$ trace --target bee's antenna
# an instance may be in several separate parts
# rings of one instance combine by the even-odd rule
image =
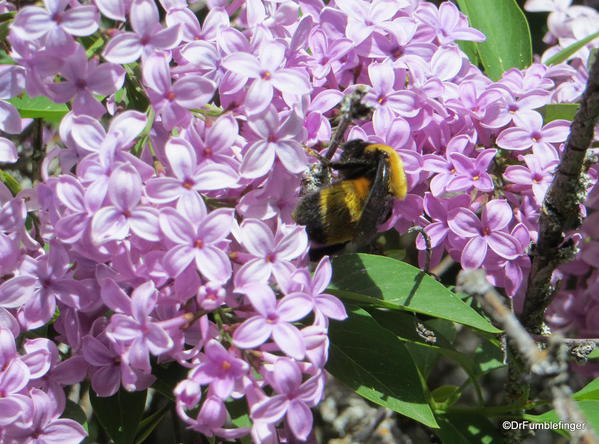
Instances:
[[[369,114],[372,110],[361,102],[361,100],[367,91],[365,86],[358,85],[351,94],[345,96],[340,107],[341,114],[339,123],[324,158],[331,160],[340,144],[344,136],[345,132],[353,120],[357,118],[364,118],[364,116]]]

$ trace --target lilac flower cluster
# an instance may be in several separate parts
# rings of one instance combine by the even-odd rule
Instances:
[[[586,210],[589,214],[579,231],[571,234],[570,240],[578,247],[578,254],[574,260],[562,266],[556,276],[569,283],[560,288],[553,303],[549,308],[547,318],[551,326],[572,332],[578,338],[596,338],[599,334],[599,303],[596,296],[599,283],[599,275],[597,271],[599,264],[599,232],[595,223],[599,215],[599,186],[596,184],[591,191],[586,203]],[[576,368],[579,372],[596,375],[598,370],[597,364]]]
[[[528,245],[537,238],[539,208],[568,132],[568,121],[543,122],[539,109],[548,103],[576,100],[584,83],[584,73],[567,65],[550,67],[537,63],[525,70],[511,69],[497,83],[490,80],[458,49],[457,40],[483,41],[484,35],[471,27],[453,3],[434,4],[418,0],[266,1],[208,0],[209,11],[201,24],[185,0],[96,0],[92,2],[44,0],[44,6],[28,6],[17,11],[8,38],[15,63],[0,68],[1,130],[14,135],[28,124],[6,100],[23,92],[71,105],[42,164],[41,183],[14,196],[0,185],[0,276],[0,332],[3,354],[0,369],[0,441],[13,444],[46,438],[78,443],[86,433],[75,421],[59,418],[65,407],[64,387],[88,378],[98,396],[110,396],[120,389],[143,390],[153,384],[152,366],[176,362],[190,371],[175,389],[177,412],[190,428],[210,437],[236,438],[250,433],[256,443],[274,442],[280,432],[306,440],[312,429],[311,409],[323,397],[329,319],[342,320],[347,316],[340,301],[325,292],[333,271],[326,257],[309,273],[307,233],[290,218],[298,197],[302,172],[317,159],[306,155],[306,147],[319,152],[330,139],[335,106],[360,83],[368,86],[364,102],[373,108],[372,120],[355,122],[346,136],[390,145],[402,155],[410,189],[406,199],[397,202],[384,229],[423,225],[432,246],[433,265],[448,254],[466,268],[484,268],[493,282],[512,296],[524,291],[529,266]],[[252,422],[251,429],[231,427],[227,401],[244,398]],[[51,323],[58,336],[48,339],[22,339],[24,333]],[[0,161],[13,162],[19,157],[15,143],[1,137]],[[137,93],[149,102],[149,111],[134,106]],[[425,240],[419,235],[416,246],[424,251]],[[11,5],[2,1],[0,12],[10,11]]]

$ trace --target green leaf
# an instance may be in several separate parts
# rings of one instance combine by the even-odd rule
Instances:
[[[405,259],[406,255],[406,250],[400,249],[392,249],[388,250],[385,250],[385,255],[392,258],[396,260],[401,260]]]
[[[599,431],[599,378],[596,378],[572,396],[578,406],[582,411],[586,417],[590,425],[595,431]],[[525,415],[525,419],[536,422],[544,422],[559,423],[560,420],[554,409],[539,415]],[[562,434],[570,430],[564,429],[566,430],[553,430]]]
[[[126,89],[124,88],[120,88],[122,89],[117,90],[114,95],[114,99],[116,103],[124,102],[126,99]]]
[[[482,390],[477,379],[484,374],[497,368],[506,366],[503,362],[503,354],[498,340],[492,339],[485,339],[473,353],[466,353],[456,350],[453,344],[456,335],[455,324],[443,319],[431,319],[424,321],[418,319],[411,313],[394,310],[381,310],[370,307],[368,311],[380,325],[395,334],[400,340],[405,341],[406,345],[415,364],[424,377],[428,378],[441,356],[451,359],[461,366],[468,375],[480,400],[482,397]],[[417,323],[421,323],[434,334],[435,342],[427,341],[418,333]]]
[[[562,119],[572,121],[580,105],[577,103],[563,103],[559,104],[549,104],[540,109],[544,117],[544,123],[546,124],[550,122],[555,120]]]
[[[526,17],[515,0],[494,0],[490,1],[472,0],[456,0],[461,10],[467,15],[471,25],[485,34],[486,40],[480,43],[474,43],[486,73],[492,80],[498,80],[504,72],[511,68],[524,69],[532,63],[532,47],[530,31]]]
[[[595,359],[599,358],[599,347],[597,347],[588,355],[588,359]]]
[[[431,319],[424,321],[419,319],[412,313],[394,310],[381,310],[370,307],[368,310],[372,317],[383,327],[389,330],[401,340],[407,343],[406,345],[415,364],[426,379],[435,366],[438,360],[443,354],[442,348],[450,350],[451,354],[460,354],[454,351],[453,342],[456,332],[453,322],[441,319]],[[434,342],[431,341],[427,342],[419,333],[418,324],[420,324],[430,331],[434,336]]]
[[[65,104],[58,104],[53,102],[45,96],[41,96],[32,98],[26,94],[22,94],[24,95],[15,97],[8,101],[13,104],[23,118],[41,118],[55,123],[59,123],[64,115],[68,113],[69,110]]]
[[[331,284],[327,291],[340,297],[364,305],[372,305],[386,308],[416,312],[470,326],[489,333],[500,333],[500,331],[447,288],[430,276],[413,266],[387,257],[364,254],[350,254],[332,259],[333,273]]]
[[[441,319],[428,319],[424,320],[417,317],[412,313],[403,311],[399,311],[381,310],[373,308],[368,308],[369,312],[380,325],[392,332],[401,339],[408,342],[417,343],[428,346],[454,348],[453,344],[456,334],[455,324],[449,321]],[[426,328],[430,330],[435,336],[434,341],[426,341],[424,337],[418,333],[418,324],[422,324]]]
[[[365,311],[356,307],[349,307],[349,318],[343,322],[332,322],[329,333],[331,343],[329,360],[327,364],[327,370],[361,396],[373,402],[416,420],[430,427],[437,427],[433,413],[425,398],[420,377],[407,349],[391,332],[381,326]]]
[[[97,419],[93,415],[89,421],[89,422],[85,424],[89,427],[86,428],[88,435],[82,444],[96,444],[101,441],[98,439],[100,435],[104,436],[103,432],[99,423]]]
[[[504,362],[504,353],[500,346],[499,341],[494,341],[486,340],[476,347],[472,360],[477,375],[482,375],[498,368],[501,368],[507,366]]]
[[[16,63],[10,56],[7,52],[0,50],[0,64],[3,65],[12,65],[16,64]]]
[[[105,42],[103,38],[100,37],[93,41],[93,42],[90,46],[86,46],[86,55],[89,59],[90,58],[97,52],[102,48]]]
[[[175,408],[172,402],[167,402],[164,406],[142,420],[138,428],[140,432],[136,437],[136,444],[141,444],[149,437],[152,432],[162,421],[171,408]]]
[[[478,415],[470,413],[449,413],[437,418],[441,429],[435,431],[444,444],[501,444],[504,442],[499,430],[489,419],[482,415]]]
[[[10,23],[8,22],[4,22],[0,23],[0,40],[4,41],[8,35],[10,27]]]
[[[546,60],[545,65],[551,65],[558,64],[565,61],[572,55],[596,38],[599,37],[599,31],[598,31],[574,43],[563,49]]]
[[[591,426],[595,431],[599,431],[599,401],[595,400],[581,400],[576,402],[576,404],[583,413],[588,421],[588,425],[579,425],[579,427],[586,426],[586,427]],[[535,422],[542,423],[559,423],[560,419],[554,410],[549,411],[539,415],[524,415],[524,419]],[[554,431],[562,434],[569,431],[566,429],[551,429]],[[576,423],[572,423],[573,427],[577,426]]]
[[[594,400],[599,401],[599,378],[596,378],[580,390],[573,395],[573,398],[577,400]]]
[[[6,12],[8,13],[4,13],[0,14],[0,22],[5,22],[13,19],[16,14],[16,12]]]
[[[21,189],[19,181],[17,180],[11,175],[8,172],[0,170],[0,181],[2,181],[9,189],[13,195],[17,195],[20,190]]]
[[[90,389],[90,398],[94,414],[107,434],[113,439],[116,444],[133,444],[138,430],[138,426],[142,417],[145,406],[147,391],[135,392],[128,392],[122,389],[111,397],[99,397]]]
[[[61,417],[66,418],[72,419],[82,425],[87,423],[87,418],[85,413],[79,404],[77,404],[67,398],[65,409]]]
[[[462,51],[466,54],[471,63],[475,66],[479,65],[480,60],[475,42],[469,41],[457,41],[458,45]]]
[[[233,400],[226,403],[227,410],[231,417],[231,421],[235,426],[239,428],[246,427],[251,427],[252,423],[248,413],[248,406],[246,401],[242,399],[236,399],[238,400]]]
[[[153,367],[153,375],[157,377],[155,381],[151,387],[164,396],[172,401],[175,399],[173,391],[177,384],[182,380],[186,378],[189,370],[174,362],[162,365],[157,365]]]
[[[444,385],[437,388],[431,392],[431,394],[435,404],[444,409],[452,405],[460,399],[461,393],[460,387],[453,385]]]

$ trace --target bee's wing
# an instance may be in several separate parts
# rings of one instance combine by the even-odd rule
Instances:
[[[385,158],[381,157],[378,162],[376,173],[374,178],[359,221],[357,226],[355,240],[358,248],[369,245],[376,236],[377,232],[377,227],[381,222],[383,212],[388,213],[388,204],[389,192],[388,188],[389,178],[389,172],[388,165]]]

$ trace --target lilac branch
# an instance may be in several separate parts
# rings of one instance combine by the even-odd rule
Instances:
[[[540,218],[539,237],[534,254],[524,309],[520,319],[529,332],[541,333],[545,310],[551,302],[555,291],[550,281],[554,270],[558,266],[571,258],[573,254],[572,250],[564,247],[565,232],[577,228],[580,224],[579,205],[584,201],[586,190],[583,181],[583,167],[587,150],[593,139],[594,128],[599,117],[599,58],[596,58],[592,66],[587,85],[579,108],[574,118],[561,162],[545,198]]]
[[[589,424],[583,413],[572,398],[572,392],[568,385],[568,366],[566,360],[566,354],[559,338],[554,341],[550,341],[548,348],[541,350],[533,338],[522,325],[511,309],[506,306],[502,300],[504,299],[486,279],[484,270],[461,271],[458,277],[458,289],[466,294],[476,297],[485,311],[503,328],[511,346],[523,361],[530,373],[540,376],[544,386],[551,395],[553,405],[558,416],[562,421],[570,423]],[[591,428],[587,426],[584,430],[572,430],[572,442],[598,443],[597,438]],[[511,436],[515,440],[520,440],[522,436]]]

